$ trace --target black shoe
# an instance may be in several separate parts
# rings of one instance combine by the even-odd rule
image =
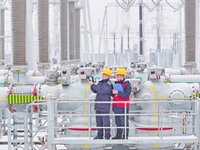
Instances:
[[[118,139],[122,139],[120,136],[116,136],[112,138],[114,140]]]
[[[122,139],[128,139],[128,137],[124,137],[123,135]]]
[[[103,136],[98,136],[98,134],[95,138],[94,136],[94,140],[101,139],[103,139]]]
[[[110,137],[105,137],[106,140],[110,140]]]

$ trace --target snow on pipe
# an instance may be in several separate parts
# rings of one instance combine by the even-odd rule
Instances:
[[[49,0],[38,0],[38,24],[39,30],[38,28],[39,32],[38,31],[39,35],[39,62],[42,63],[48,63],[49,61],[49,51],[48,53],[49,37],[48,39],[49,35]]]
[[[61,46],[61,60],[63,61],[67,61],[68,59],[68,1],[66,0],[60,0],[60,26]]]
[[[75,2],[69,2],[69,21],[70,19],[69,26],[69,56],[70,60],[72,60],[76,59],[75,55],[76,53],[76,49],[75,34],[76,34],[75,27]]]
[[[12,13],[12,33],[13,37],[12,41],[13,49],[13,65],[26,65],[26,0],[12,0],[12,7],[11,5]]]
[[[5,49],[4,38],[0,38],[0,60],[4,60],[5,56]],[[4,30],[5,32],[4,25],[5,22],[4,17],[4,10],[1,10],[1,18],[0,22],[1,24],[0,35],[3,36],[4,36],[4,32],[5,34]]]
[[[200,75],[172,75],[171,74],[170,79],[171,84],[172,82],[179,83],[198,83],[200,80]]]
[[[76,8],[75,11],[75,15],[76,21],[75,26],[76,36],[75,34],[76,38],[75,36],[76,42],[76,46],[75,59],[80,59],[80,8]]]
[[[186,40],[185,38],[186,44],[186,53],[185,55],[186,59],[186,63],[193,62],[195,62],[195,46],[196,48],[195,41],[195,30],[196,24],[195,26],[196,16],[195,18],[196,14],[195,15],[196,11],[195,2],[197,0],[186,0],[185,3],[185,28]]]

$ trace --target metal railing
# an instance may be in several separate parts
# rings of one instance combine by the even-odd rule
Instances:
[[[7,108],[0,108],[0,139],[3,137],[4,133],[5,131],[6,133],[7,123],[6,125],[7,111],[8,111]]]
[[[45,105],[47,108],[47,118],[46,123],[47,125],[45,131],[47,131],[47,141],[46,146],[44,144],[43,148],[48,147],[49,150],[54,149],[57,144],[69,145],[71,144],[80,145],[78,144],[95,145],[102,144],[106,145],[108,144],[113,145],[121,143],[122,144],[134,144],[138,145],[159,143],[157,144],[166,143],[170,144],[179,143],[193,143],[195,146],[195,150],[198,148],[199,138],[199,120],[200,122],[199,113],[199,99],[179,99],[175,100],[169,99],[134,99],[129,102],[119,101],[116,103],[130,103],[130,112],[122,114],[113,114],[111,110],[109,114],[95,114],[94,108],[94,104],[101,103],[111,103],[111,105],[116,102],[109,101],[109,102],[104,101],[100,102],[92,100],[73,100],[55,99],[48,101],[37,101],[28,105],[26,109],[27,110],[27,114],[30,113],[29,109],[36,105]],[[108,128],[111,129],[112,133],[117,129],[120,128],[124,129],[126,136],[126,129],[129,128],[130,135],[128,139],[110,140],[101,140],[101,142],[98,140],[94,140],[95,131],[99,129],[99,128],[104,129]],[[108,127],[96,127],[96,122],[92,120],[98,115],[103,116],[110,116],[112,122],[114,122],[114,116],[119,115],[125,117],[125,127],[116,127],[114,123],[113,123]],[[65,106],[76,105],[79,107],[79,111],[75,110],[60,110],[59,105]],[[28,149],[34,143],[29,139],[27,134],[25,137],[25,147]],[[63,116],[67,117],[70,121],[63,123],[65,121],[59,121]],[[73,123],[73,121],[76,117],[80,117],[80,123]],[[129,116],[129,123],[132,123],[127,128],[126,123],[127,116]],[[30,132],[35,132],[35,136],[40,131],[36,129]],[[77,132],[73,136],[68,133],[70,132]],[[65,131],[62,135],[57,133]],[[137,109],[133,108],[138,105]],[[43,128],[40,126],[41,130]],[[139,121],[135,120],[139,119]],[[111,135],[114,136],[115,134]],[[27,124],[28,127],[28,121]]]

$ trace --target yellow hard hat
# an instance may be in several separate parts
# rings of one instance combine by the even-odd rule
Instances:
[[[112,71],[109,69],[104,69],[102,73],[103,74],[105,74],[109,76],[112,76]]]
[[[126,74],[127,74],[125,69],[121,68],[119,68],[116,74],[117,75],[122,75],[126,76]]]

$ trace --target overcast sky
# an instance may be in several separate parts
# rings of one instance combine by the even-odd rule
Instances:
[[[116,37],[117,39],[116,46],[116,48],[119,52],[121,41],[120,43],[120,38],[123,34],[124,40],[124,49],[127,49],[128,46],[127,41],[127,31],[124,27],[128,24],[127,21],[128,20],[130,25],[130,48],[133,49],[134,47],[138,47],[139,39],[139,14],[138,5],[133,5],[133,6],[130,11],[130,18],[128,19],[127,14],[120,8],[121,7],[117,8],[112,7],[108,8],[108,30],[109,34],[108,35],[109,41],[108,47],[109,51],[113,51],[113,37],[112,33],[116,31],[118,33]],[[169,49],[171,48],[171,43],[173,43],[173,33],[178,32],[179,32],[180,22],[180,11],[174,12],[173,9],[168,6],[166,6],[166,2],[164,7],[163,5],[163,12],[160,17],[161,19],[161,25],[162,29],[161,30],[163,44],[162,42],[162,48]],[[156,9],[153,10],[155,11],[149,12],[149,11],[145,6],[144,9],[144,18],[143,23],[145,35],[144,34],[145,40],[145,46],[149,49],[155,49],[157,44],[156,37],[157,37],[156,24]],[[103,16],[104,16],[105,6],[110,3],[116,3],[116,1],[114,0],[89,0],[91,13],[92,23],[93,32],[98,33],[102,26]],[[98,47],[99,39],[99,35],[95,34],[94,35],[94,39],[95,51],[97,51]],[[102,41],[102,50],[104,47],[104,41]],[[144,1],[146,2],[149,1],[149,2],[153,3],[149,0]],[[175,0],[169,0],[170,1],[168,2],[173,1]],[[164,0],[163,3],[165,2]]]
[[[99,18],[101,22],[103,19],[105,8],[105,6],[109,3],[115,3],[115,0],[89,0],[90,4],[91,15],[92,21],[94,28],[98,26],[99,22]]]

